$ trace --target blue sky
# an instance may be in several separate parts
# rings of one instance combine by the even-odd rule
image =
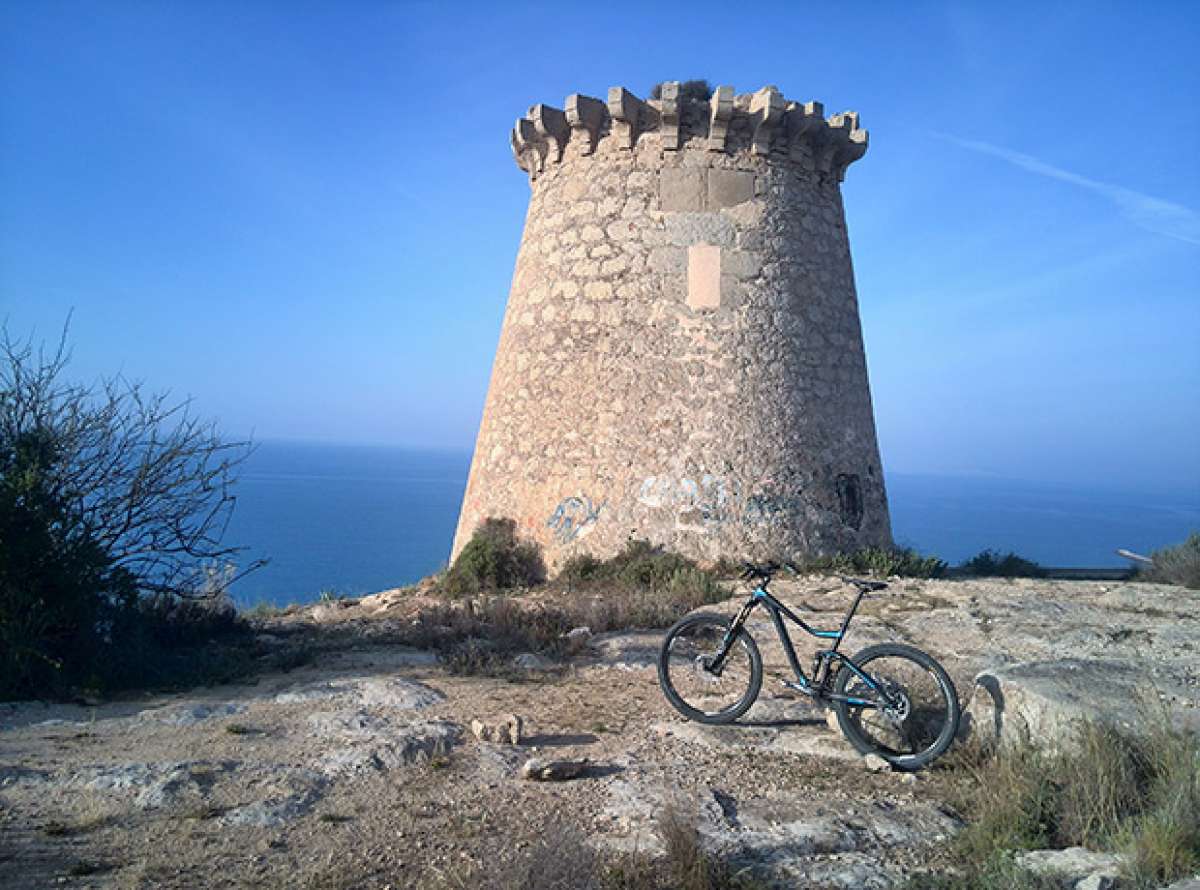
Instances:
[[[747,92],[772,82],[788,96],[861,112],[872,148],[849,172],[844,189],[883,458],[891,471],[983,474],[1115,488],[1200,489],[1200,4],[1107,4],[679,4],[661,5],[307,3],[15,3],[0,6],[0,312],[13,333],[54,337],[73,307],[74,372],[86,378],[117,371],[184,395],[233,434],[470,448],[479,418],[529,191],[506,146],[511,123],[528,105],[623,84],[643,96],[658,79],[703,77]]]

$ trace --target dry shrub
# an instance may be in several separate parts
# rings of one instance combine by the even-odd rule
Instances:
[[[569,630],[585,626],[593,633],[634,628],[664,628],[694,609],[727,598],[730,593],[693,561],[636,540],[610,560],[581,557],[570,560],[541,598],[489,594],[443,602],[421,610],[412,624],[401,633],[401,642],[439,652],[446,667],[455,673],[525,678],[525,672],[513,668],[512,656],[526,652],[557,658],[574,655],[585,642],[567,639]],[[489,520],[460,556],[442,589],[457,589],[448,580],[468,557],[472,565],[497,564],[510,557],[479,556],[497,548],[510,555],[515,541],[511,528],[501,529],[496,520]],[[481,546],[468,553],[477,542],[488,542]]]
[[[1155,887],[1200,871],[1200,745],[1195,735],[1170,729],[1164,719],[1156,727],[1145,749],[1150,779],[1145,789],[1146,804],[1122,831],[1122,847],[1128,855],[1128,874],[1137,888]]]
[[[531,890],[536,887],[551,890],[602,890],[606,887],[604,862],[601,857],[587,842],[581,832],[566,824],[560,822],[551,824],[544,833],[541,841],[533,846],[523,860],[516,861],[510,868],[510,873],[498,886],[506,890]]]
[[[414,621],[401,635],[403,643],[437,651],[447,669],[458,674],[518,677],[521,673],[512,668],[512,656],[522,653],[553,653],[565,644],[564,634],[572,628],[568,618],[558,609],[525,604],[516,597],[489,596],[458,603],[446,603],[423,609]]]
[[[659,816],[657,827],[665,848],[665,855],[658,865],[665,882],[659,885],[680,890],[749,890],[764,886],[747,868],[738,868],[730,861],[710,854],[704,848],[694,821],[683,815],[677,807],[668,805]]]
[[[998,551],[984,550],[964,562],[959,567],[965,572],[976,577],[1033,578],[1045,577],[1045,570],[1036,562],[1022,557],[1011,551],[1002,554]]]
[[[971,822],[954,844],[964,870],[956,876],[924,876],[910,881],[908,890],[969,890],[994,887],[1039,888],[1038,878],[1016,867],[1011,857],[1014,850],[1079,846],[1127,853],[1127,876],[1136,888],[1150,888],[1193,873],[1200,867],[1200,747],[1196,735],[1173,728],[1166,713],[1145,714],[1143,731],[1135,736],[1099,721],[1080,723],[1073,745],[1057,752],[1046,752],[1026,743],[999,750],[988,757],[978,751],[955,764],[971,777],[961,805]]]
[[[621,854],[603,854],[588,844],[584,834],[568,824],[556,823],[547,828],[522,857],[490,866],[485,877],[477,868],[463,869],[437,883],[438,887],[475,887],[486,877],[485,886],[499,890],[758,890],[767,886],[752,877],[747,869],[738,869],[728,862],[705,851],[693,821],[682,815],[678,809],[668,806],[659,816],[657,827],[665,848],[664,856],[653,857],[643,853]]]
[[[621,552],[610,558],[601,560],[587,553],[573,557],[565,563],[555,580],[558,585],[573,590],[603,589],[610,590],[614,587],[658,593],[681,593],[696,592],[702,595],[719,590],[713,572],[702,570],[695,561],[644,540],[629,540]]]
[[[1153,565],[1139,570],[1137,579],[1147,581],[1172,584],[1192,589],[1200,590],[1200,532],[1193,532],[1183,543],[1156,551],[1152,554]]]

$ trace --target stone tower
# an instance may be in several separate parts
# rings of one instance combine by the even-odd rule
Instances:
[[[567,97],[564,110],[538,104],[517,121],[510,139],[518,166],[530,176],[530,203],[453,550],[455,556],[487,516],[515,519],[521,534],[540,543],[551,569],[578,552],[607,557],[638,537],[699,559],[791,557],[891,544],[890,524],[871,403],[840,184],[847,166],[865,153],[868,139],[854,112],[825,117],[821,103],[788,101],[771,85],[749,95],[721,86],[708,99],[687,95],[676,82],[667,82],[656,99],[644,100],[617,86],[602,100],[578,94]]]

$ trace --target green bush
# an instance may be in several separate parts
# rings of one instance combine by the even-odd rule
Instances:
[[[446,574],[441,585],[443,591],[454,596],[509,590],[536,585],[545,579],[545,569],[537,544],[518,540],[515,521],[504,518],[487,518],[479,526]]]
[[[185,683],[190,676],[211,676],[210,666],[230,664],[224,654],[199,642],[243,630],[232,608],[199,602],[206,597],[218,599],[231,579],[227,558],[238,552],[218,540],[233,506],[232,471],[248,450],[221,442],[213,427],[189,417],[186,403],[173,405],[117,377],[90,388],[61,381],[67,358],[65,340],[53,354],[10,339],[6,330],[0,330],[0,698],[64,695],[79,687],[102,690],[147,683]]]
[[[104,664],[104,651],[125,627],[138,594],[131,575],[115,565],[91,534],[70,522],[70,504],[50,490],[46,475],[59,456],[52,437],[28,431],[0,442],[0,698],[19,697],[46,691],[60,691],[74,684],[95,682],[90,673]]]
[[[1184,542],[1178,545],[1161,549],[1152,554],[1153,565],[1139,569],[1138,578],[1146,581],[1173,584],[1191,589],[1200,589],[1200,532],[1193,532]]]
[[[556,577],[556,583],[576,588],[616,587],[662,593],[695,593],[700,595],[723,594],[713,573],[701,569],[693,560],[642,540],[630,540],[620,553],[603,561],[587,554],[573,557],[566,562]]]
[[[694,79],[681,82],[679,93],[681,99],[685,101],[693,100],[697,101],[708,102],[713,94],[713,89],[705,79]],[[661,99],[663,85],[667,82],[663,81],[654,85],[650,94],[650,99]]]
[[[840,574],[865,574],[883,577],[937,578],[945,572],[946,563],[937,557],[922,555],[912,548],[866,548],[850,553],[844,553],[827,556],[803,558],[794,562],[801,572],[830,572]]]
[[[69,694],[75,687],[99,691],[147,685],[165,686],[232,678],[250,661],[248,655],[208,645],[214,638],[228,642],[251,634],[226,599],[190,600],[163,594],[141,595],[132,572],[117,566],[87,530],[69,521],[70,506],[46,491],[45,471],[55,458],[53,444],[23,436],[10,448],[0,450],[0,698]]]
[[[960,568],[965,572],[976,577],[1037,578],[1045,576],[1045,570],[1035,562],[1021,557],[1013,552],[1002,554],[998,551],[985,550],[960,564]]]

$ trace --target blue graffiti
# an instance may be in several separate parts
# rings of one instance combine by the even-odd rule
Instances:
[[[744,514],[747,521],[758,522],[769,522],[783,514],[803,512],[805,506],[803,498],[798,495],[755,494],[748,498],[745,505]]]
[[[589,529],[598,519],[605,502],[595,505],[588,496],[570,496],[561,501],[545,524],[553,530],[555,536],[560,544],[568,544],[578,538],[580,534]]]

